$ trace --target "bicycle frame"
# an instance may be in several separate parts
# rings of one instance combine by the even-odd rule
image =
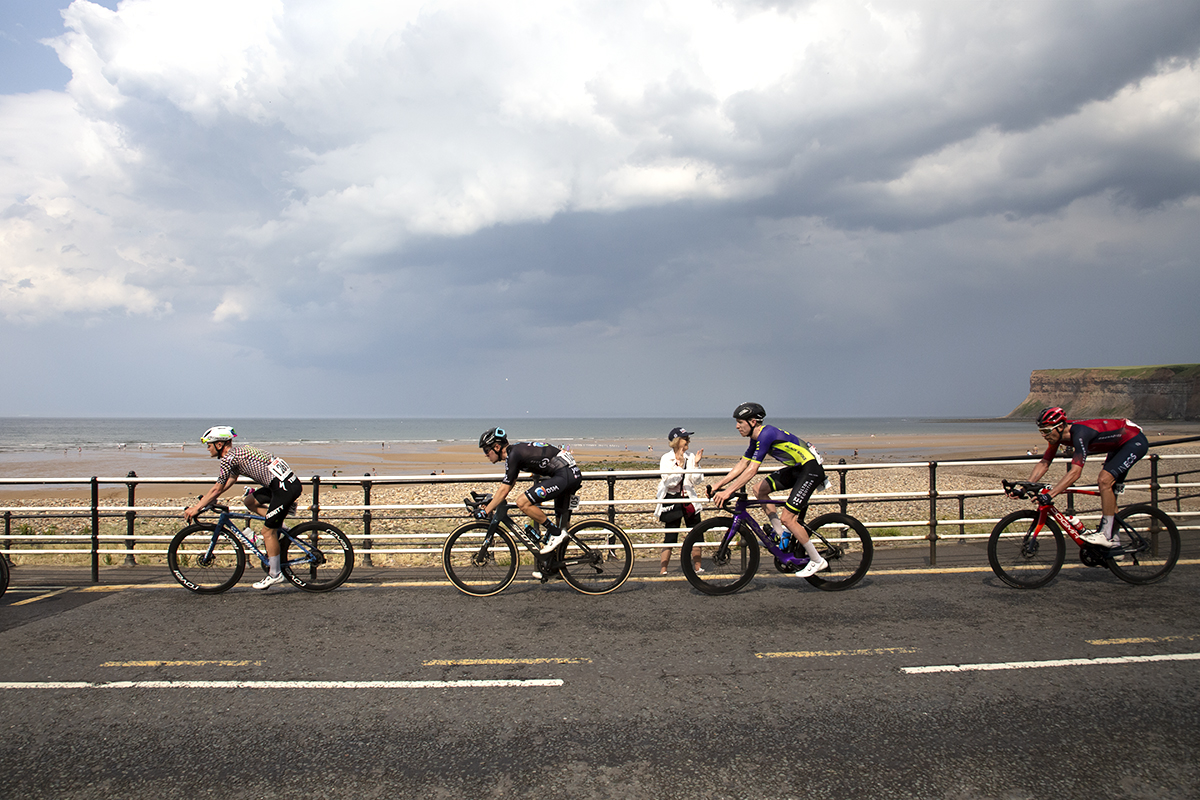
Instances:
[[[1053,501],[1047,504],[1042,504],[1039,500],[1037,510],[1038,516],[1033,529],[1027,536],[1034,541],[1045,526],[1047,518],[1053,518],[1058,527],[1065,533],[1081,548],[1096,547],[1082,539],[1080,533],[1067,514],[1060,510]],[[1007,494],[1018,499],[1027,499],[1026,493],[1028,489],[1027,485],[1015,482],[1002,481]],[[1099,491],[1071,488],[1065,490],[1064,494],[1075,494],[1089,496],[1099,496]],[[1124,549],[1106,550],[1110,554],[1119,555]]]
[[[782,505],[787,501],[770,499],[764,501],[757,498],[750,500],[744,488],[735,493],[736,502],[733,511],[733,521],[719,546],[718,552],[725,552],[735,537],[740,523],[745,522],[755,534],[762,545],[784,565],[803,567],[811,561],[807,555],[798,556],[786,552],[780,549],[772,536],[767,535],[750,513],[750,508],[772,505]],[[800,523],[811,536],[811,531],[801,519]]]
[[[514,506],[504,501],[496,508],[480,547],[480,558],[490,551],[497,530],[502,526],[527,548],[534,555],[536,564],[543,565],[549,570],[555,570],[563,566],[585,565],[591,563],[594,557],[592,549],[569,532],[572,513],[572,502],[557,521],[560,530],[567,534],[570,541],[577,545],[581,551],[581,557],[569,559],[556,559],[553,554],[541,555],[541,541],[511,518],[508,510]],[[489,502],[492,496],[471,491],[474,502],[466,501],[467,507],[481,508]]]
[[[256,555],[265,569],[269,564],[269,556],[254,543],[232,520],[244,520],[265,521],[265,517],[247,512],[233,511],[224,505],[212,505],[210,509],[219,512],[219,514],[209,547],[204,556],[205,560],[211,559],[221,531],[227,532],[239,541],[247,552]],[[299,538],[292,537],[287,526],[279,528],[279,537],[285,537],[299,548],[304,556],[288,560],[289,565],[320,563],[322,559],[315,555],[312,549]]]

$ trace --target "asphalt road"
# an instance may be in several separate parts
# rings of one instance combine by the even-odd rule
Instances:
[[[325,596],[285,589],[259,594],[245,584],[222,596],[200,597],[171,585],[9,591],[0,605],[0,798],[502,797],[817,798],[1180,798],[1200,796],[1200,659],[1200,616],[1196,610],[1200,567],[1182,564],[1162,585],[1131,588],[1100,569],[1070,569],[1045,589],[1025,593],[999,584],[988,572],[872,575],[847,593],[823,593],[795,579],[763,575],[734,597],[702,597],[682,581],[633,580],[610,597],[583,597],[559,582],[541,586],[521,579],[499,597],[471,599],[447,585],[398,586],[354,583]],[[951,665],[956,671],[913,671]]]

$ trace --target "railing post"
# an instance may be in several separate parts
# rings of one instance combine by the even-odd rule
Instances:
[[[610,523],[615,524],[616,520],[615,503],[615,493],[616,477],[610,474],[607,478],[609,507],[608,508],[608,518]],[[613,472],[610,468],[609,473]]]
[[[91,488],[91,573],[93,583],[99,583],[99,545],[98,478],[94,476],[90,480]]]
[[[1159,467],[1159,454],[1152,454],[1150,457],[1150,466],[1151,470],[1150,483],[1151,505],[1157,509],[1158,507],[1159,483],[1158,467]]]
[[[843,495],[839,502],[840,511],[844,514],[848,514],[848,501],[844,496],[847,492],[847,476],[848,470],[844,469],[839,469],[839,494]]]
[[[6,537],[4,550],[9,551],[3,556],[10,567],[15,566],[11,559],[12,542],[11,538],[11,531],[12,511],[5,511],[4,520],[5,537]]]
[[[959,536],[965,536],[965,523],[961,521],[965,519],[965,495],[960,494],[958,498],[958,519],[960,520],[959,527]]]
[[[363,513],[364,541],[363,547],[365,552],[362,555],[361,565],[365,567],[369,567],[373,566],[372,560],[370,552],[373,546],[371,538],[371,512],[368,507]],[[364,500],[364,505],[369,507],[371,502],[371,482],[368,480],[363,482]],[[365,474],[364,477],[369,477],[369,474]]]
[[[312,476],[312,490],[311,517],[313,521],[317,521],[319,516],[319,501],[320,479],[319,475]]]
[[[136,560],[132,551],[135,546],[134,532],[136,513],[132,508],[135,504],[135,492],[136,482],[127,482],[128,493],[127,498],[127,505],[131,508],[126,512],[127,532],[127,537],[125,541],[126,553],[123,566],[136,566]],[[127,473],[127,478],[137,478],[136,472],[131,470]]]
[[[937,531],[937,484],[936,480],[937,462],[932,460],[929,464],[929,497],[930,501],[929,524],[929,532],[927,538],[930,542],[929,559],[930,566],[936,566],[936,543],[938,538]]]

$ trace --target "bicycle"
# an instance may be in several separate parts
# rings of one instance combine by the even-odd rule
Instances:
[[[3,596],[9,584],[10,573],[6,555],[1,553],[0,554],[0,596]]]
[[[1121,547],[1109,548],[1082,541],[1083,524],[1058,509],[1053,502],[1043,503],[1037,498],[1052,487],[1048,484],[1023,481],[1011,482],[1003,480],[1005,495],[1015,499],[1034,499],[1038,504],[1037,510],[1027,509],[1009,514],[997,523],[988,539],[988,557],[993,571],[1000,580],[1012,587],[1023,589],[1040,588],[1057,575],[1065,560],[1064,530],[1079,546],[1081,561],[1088,567],[1105,566],[1121,580],[1138,585],[1154,583],[1166,577],[1177,562],[1180,549],[1180,540],[1177,527],[1169,515],[1152,506],[1144,504],[1129,505],[1115,516],[1114,530],[1118,535]],[[1097,496],[1099,491],[1068,488],[1067,493]],[[1044,541],[1048,531],[1051,542]]]
[[[233,520],[264,520],[263,516],[231,511],[226,505],[214,504],[200,512],[215,511],[220,515],[215,523],[199,522],[185,527],[174,536],[168,547],[168,566],[178,582],[191,591],[203,594],[217,594],[230,589],[241,579],[247,563],[247,551],[258,557],[265,572],[269,566],[269,556]],[[353,547],[348,537],[337,526],[312,519],[290,528],[282,527],[279,533],[281,571],[292,584],[308,592],[329,592],[345,582],[353,569]]]
[[[517,547],[518,540],[533,554],[535,568],[543,584],[558,574],[575,590],[587,595],[601,595],[614,591],[626,581],[633,567],[633,547],[628,535],[619,527],[604,520],[589,518],[569,527],[571,512],[578,500],[572,495],[571,505],[558,522],[569,538],[552,553],[541,556],[542,536],[532,524],[520,526],[509,515],[510,504],[504,502],[494,512],[490,520],[468,522],[451,533],[443,546],[442,559],[446,575],[460,591],[473,596],[490,596],[503,591],[515,578],[520,559]],[[464,498],[465,506],[474,513],[491,501],[492,495],[471,491],[471,498]]]
[[[760,560],[759,541],[774,556],[776,570],[789,575],[801,569],[810,561],[803,547],[794,537],[786,551],[781,549],[773,536],[765,532],[750,514],[749,509],[756,506],[784,504],[784,500],[750,500],[744,487],[734,495],[736,499],[733,516],[715,517],[703,521],[692,529],[685,538],[681,550],[681,565],[688,582],[700,592],[711,595],[733,594],[742,588],[755,576]],[[873,557],[873,544],[866,527],[854,517],[836,512],[818,516],[804,526],[819,553],[828,563],[828,568],[804,580],[823,591],[842,591],[859,582],[868,571]],[[701,547],[701,571],[697,571],[693,563],[692,550]]]

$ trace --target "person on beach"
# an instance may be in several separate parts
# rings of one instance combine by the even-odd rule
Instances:
[[[803,523],[810,495],[825,482],[825,473],[819,455],[797,437],[776,427],[763,424],[765,410],[759,403],[741,403],[733,412],[739,434],[752,440],[741,460],[713,486],[713,500],[719,506],[724,504],[735,492],[754,478],[767,454],[784,464],[783,468],[765,477],[755,489],[755,496],[761,501],[767,501],[772,491],[791,490],[780,516],[773,505],[765,506],[769,522],[778,539],[780,548],[786,552],[791,545],[791,535],[802,545],[810,560],[805,567],[793,574],[804,579],[829,566],[811,542]]]
[[[691,503],[658,504],[654,512],[665,528],[673,529],[664,536],[664,544],[674,544],[678,542],[679,528],[685,522],[689,529],[700,523],[698,486],[703,482],[703,474],[697,471],[703,456],[703,448],[695,453],[688,452],[692,432],[678,426],[669,432],[668,439],[671,450],[660,458],[660,481],[657,488],[656,500],[691,498]],[[661,551],[659,576],[666,575],[672,549],[665,548]],[[700,549],[694,551],[695,570],[700,571]]]
[[[302,491],[301,483],[286,462],[261,449],[246,445],[233,446],[233,440],[237,435],[231,426],[216,426],[208,429],[201,437],[201,442],[207,446],[210,456],[219,459],[219,477],[211,489],[193,506],[185,510],[185,520],[190,523],[204,509],[235,483],[241,474],[260,484],[260,489],[247,492],[243,499],[246,507],[253,514],[264,516],[263,538],[269,561],[268,575],[253,584],[254,588],[264,590],[285,580],[280,567],[280,548],[278,533],[287,514],[291,512]]]
[[[491,501],[476,514],[481,519],[490,516],[506,499],[522,471],[531,473],[540,480],[517,497],[517,508],[544,528],[545,536],[540,552],[544,555],[551,553],[568,538],[558,527],[557,522],[565,511],[569,498],[582,486],[582,475],[570,453],[543,442],[522,442],[510,444],[505,429],[493,426],[480,435],[479,446],[492,464],[505,461],[505,474]],[[551,520],[538,504],[550,500],[554,501],[555,520]]]
[[[1067,420],[1064,408],[1055,406],[1044,409],[1035,422],[1048,445],[1041,459],[1034,467],[1029,481],[1037,483],[1048,470],[1062,443],[1074,447],[1071,463],[1064,477],[1047,492],[1050,498],[1063,493],[1079,479],[1089,452],[1105,452],[1109,453],[1100,471],[1098,480],[1102,518],[1095,531],[1084,534],[1081,538],[1090,544],[1113,548],[1120,546],[1119,539],[1114,533],[1114,519],[1117,512],[1115,485],[1123,481],[1131,468],[1148,452],[1149,443],[1141,428],[1128,419],[1097,419],[1082,421]]]

